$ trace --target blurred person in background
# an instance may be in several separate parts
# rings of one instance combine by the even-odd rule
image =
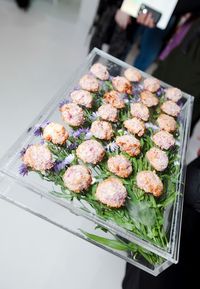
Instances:
[[[128,54],[138,36],[140,37],[139,46],[139,52],[134,61],[132,65],[143,71],[147,70],[150,65],[155,61],[156,61],[161,50],[171,36],[174,32],[175,28],[181,17],[187,13],[193,13],[193,15],[197,15],[200,10],[200,1],[198,0],[191,1],[187,0],[179,0],[177,4],[170,20],[167,26],[164,30],[157,28],[154,22],[153,16],[149,13],[144,14],[142,13],[139,14],[136,20],[132,18],[127,14],[119,9],[117,11],[115,17],[118,27],[122,29],[127,29],[131,22],[134,28],[132,34],[132,38],[130,42],[125,44],[124,53],[123,51],[121,59],[124,60]],[[115,35],[113,35],[112,41],[116,43],[117,36],[115,40]],[[114,54],[111,45],[109,52],[110,54]]]
[[[122,57],[124,60],[132,48],[135,42],[139,37],[139,51],[134,61],[133,62],[133,66],[143,71],[147,70],[152,63],[156,60],[164,44],[176,25],[177,21],[177,18],[174,14],[171,18],[165,30],[163,30],[156,27],[154,21],[151,14],[144,14],[142,13],[138,15],[137,19],[134,19],[126,13],[119,9],[118,9],[115,16],[115,19],[118,25],[118,29],[125,30],[130,25],[132,25],[132,34],[131,41],[125,45]],[[113,55],[112,47],[111,45],[109,52]],[[114,34],[113,39],[115,42],[115,36]],[[118,33],[116,28],[115,33]]]
[[[181,16],[189,12],[196,13],[199,11],[200,1],[196,0],[191,1],[187,0],[179,0],[166,29],[162,30],[156,27],[151,14],[139,14],[137,19],[131,17],[120,9],[123,0],[100,0],[92,31],[92,36],[89,49],[90,50],[95,47],[102,49],[103,44],[109,44],[109,48],[108,53],[122,60],[125,60],[138,36],[140,37],[139,46],[139,52],[132,65],[144,71],[157,59],[162,48],[173,33],[176,26]]]
[[[192,16],[180,25],[180,26],[169,42],[165,49],[163,51],[160,56],[160,61],[157,68],[152,75],[171,85],[179,88],[185,92],[194,96],[194,102],[192,120],[192,131],[200,116],[200,17],[196,16]]]
[[[119,9],[122,4],[123,0],[100,0],[95,19],[93,25],[92,36],[89,49],[91,51],[95,47],[102,49],[102,44],[108,44],[109,48],[108,53],[124,61],[138,35],[141,35],[139,53],[133,65],[142,70],[146,70],[156,59],[161,49],[166,38],[173,29],[176,18],[172,17],[166,29],[162,30],[156,27],[150,14],[148,14],[146,19],[143,19],[145,15],[141,14],[135,19]]]
[[[89,52],[95,47],[102,49],[103,44],[108,44],[112,49],[112,55],[116,57],[121,58],[121,56],[124,52],[124,46],[129,42],[131,34],[130,30],[130,26],[125,30],[120,29],[120,33],[118,33],[118,37],[117,41],[113,40],[113,35],[116,34],[115,30],[118,29],[117,24],[115,20],[115,15],[120,7],[123,1],[121,0],[100,0],[99,3],[94,21],[90,30],[91,38],[89,48]]]

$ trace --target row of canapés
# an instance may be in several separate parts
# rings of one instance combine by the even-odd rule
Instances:
[[[103,97],[103,103],[98,109],[96,113],[99,119],[92,122],[90,129],[91,135],[96,138],[85,140],[77,147],[76,152],[77,157],[85,164],[90,164],[96,165],[102,161],[106,154],[105,148],[97,139],[109,141],[113,140],[114,134],[112,124],[118,121],[118,111],[125,107],[124,93],[132,94],[134,83],[142,80],[142,76],[139,71],[133,68],[125,69],[124,76],[110,77],[107,67],[99,63],[95,63],[91,68],[90,72],[82,77],[79,83],[80,89],[73,91],[70,96],[72,102],[63,104],[60,109],[64,122],[70,126],[75,127],[83,126],[84,120],[84,112],[83,107],[92,108],[93,98],[92,93],[97,92],[100,88],[99,81],[111,80],[114,90],[106,91]],[[140,137],[145,133],[146,123],[149,118],[149,107],[157,107],[159,100],[155,93],[160,87],[160,82],[154,78],[147,78],[143,80],[143,89],[140,93],[140,99],[130,105],[130,113],[132,118],[126,120],[121,124],[125,134],[117,137],[114,141],[116,145],[121,151],[126,153],[131,157],[135,157],[141,153],[141,145],[140,141],[136,136]],[[167,88],[165,91],[165,100],[161,107],[162,112],[158,117],[157,122],[159,129],[152,137],[155,146],[148,151],[145,156],[153,168],[157,171],[163,171],[167,168],[169,160],[165,151],[171,148],[175,144],[175,140],[171,132],[175,131],[177,127],[177,123],[174,117],[177,117],[180,112],[180,108],[176,103],[182,96],[181,90],[175,88]],[[115,175],[104,180],[99,183],[96,190],[96,198],[101,202],[109,207],[118,208],[124,205],[127,195],[127,191],[121,179],[116,177],[125,178],[130,177],[133,172],[131,161],[124,154],[119,154],[108,158],[107,163],[108,170]],[[23,163],[29,168],[33,170],[45,171],[53,168],[54,164],[52,155],[46,144],[34,144],[27,148],[22,157]],[[83,192],[88,189],[92,183],[92,171],[85,165],[80,164],[69,166],[63,174],[64,185],[70,190],[77,193]],[[163,191],[163,184],[155,171],[139,171],[136,176],[136,182],[138,187],[147,193],[151,193],[155,196],[160,196]],[[42,135],[44,140],[49,141],[57,145],[65,145],[69,136],[68,132],[61,124],[50,122],[42,130]]]

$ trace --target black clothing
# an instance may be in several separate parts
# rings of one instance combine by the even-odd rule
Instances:
[[[89,50],[90,51],[95,47],[102,49],[102,44],[109,44],[110,48],[109,53],[118,58],[123,59],[125,52],[132,37],[132,25],[129,25],[126,30],[122,30],[115,21],[115,15],[117,11],[120,7],[122,3],[122,0],[100,0],[96,15],[92,26],[90,30],[92,35],[90,43]]]
[[[200,117],[200,18],[198,18],[193,24],[189,30],[181,44],[177,47],[169,54],[165,60],[160,62],[157,68],[153,74],[156,77],[171,85],[179,88],[183,91],[194,96],[195,97],[193,109],[192,126],[192,130]]]
[[[189,12],[195,14],[193,13],[197,13],[200,12],[200,1],[198,0],[179,0],[175,8],[174,13],[175,14],[179,15],[183,15]]]
[[[29,8],[30,4],[30,0],[16,0],[17,5],[21,8],[25,10],[27,10]]]
[[[185,202],[189,208],[190,208],[200,213],[200,157],[199,157],[191,163],[188,167],[186,183],[185,192]]]
[[[125,289],[172,289],[195,288],[199,288],[199,268],[198,264],[200,256],[199,243],[200,245],[200,236],[199,232],[200,224],[200,157],[199,157],[189,165],[187,171],[186,184],[185,201],[183,214],[182,231],[180,247],[180,254],[179,263],[170,267],[156,277],[153,276],[129,264],[126,267],[126,273],[123,281],[122,288]],[[195,283],[197,287],[190,287]]]
[[[124,60],[130,47],[133,43],[133,38],[137,30],[142,26],[137,23],[135,18],[131,18],[131,22],[125,30],[121,29],[116,23],[114,18],[116,12],[121,6],[123,0],[100,0],[95,19],[91,28],[90,31],[92,35],[89,50],[90,51],[95,47],[101,49],[103,44],[109,44],[109,49],[108,53],[120,59]],[[181,15],[190,12],[196,13],[200,11],[200,1],[196,0],[179,0],[173,14],[176,19],[173,25],[163,40],[163,43],[167,41],[171,35],[174,29],[176,23]]]

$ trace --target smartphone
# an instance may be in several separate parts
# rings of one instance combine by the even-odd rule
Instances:
[[[153,18],[156,25],[160,19],[162,15],[162,13],[152,8],[145,4],[141,4],[140,9],[139,7],[138,15],[142,13],[144,14],[151,13],[151,14]]]

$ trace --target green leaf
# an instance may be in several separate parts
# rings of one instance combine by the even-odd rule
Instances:
[[[81,231],[85,236],[91,240],[92,240],[101,244],[109,247],[116,250],[127,251],[129,249],[128,245],[125,244],[117,240],[113,240],[102,237],[92,234],[86,232],[82,230]]]

